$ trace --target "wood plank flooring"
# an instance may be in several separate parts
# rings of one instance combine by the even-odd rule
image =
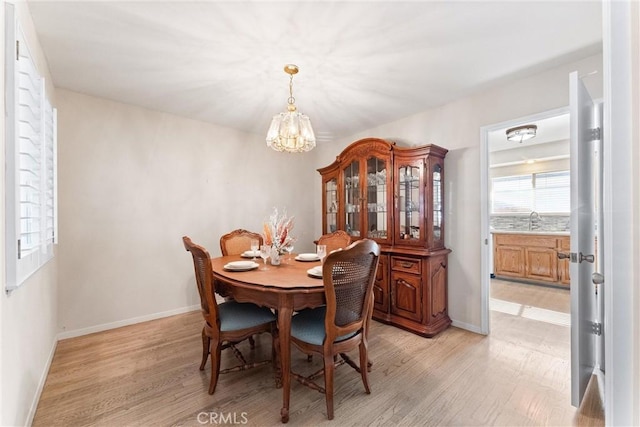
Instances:
[[[452,327],[430,340],[374,321],[370,335],[370,357],[374,364],[369,378],[373,394],[365,395],[359,375],[347,366],[338,367],[335,378],[335,420],[327,421],[324,396],[297,383],[292,383],[290,425],[389,426],[472,426],[482,425],[535,426],[604,425],[601,412],[591,406],[580,411],[570,406],[569,328],[494,311],[492,315],[492,334],[486,337]],[[33,422],[34,426],[177,426],[227,425],[278,426],[282,392],[274,387],[273,372],[270,366],[222,375],[214,396],[207,395],[210,370],[209,362],[204,372],[199,371],[202,319],[198,311],[76,338],[60,341]],[[257,338],[253,352],[245,341],[240,347],[246,357],[266,358],[270,356],[270,336],[265,334]],[[315,372],[321,365],[318,357],[309,363],[303,354],[292,350],[293,369],[303,373]],[[236,363],[230,352],[224,351],[222,368]]]

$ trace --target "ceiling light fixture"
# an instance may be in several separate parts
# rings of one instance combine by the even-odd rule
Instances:
[[[277,151],[286,152],[304,152],[312,150],[316,146],[315,136],[308,116],[304,115],[297,111],[293,94],[293,77],[299,70],[297,66],[293,64],[286,64],[284,70],[290,77],[289,89],[290,95],[288,99],[288,111],[280,113],[274,116],[266,137],[267,146]]]
[[[531,139],[536,136],[537,126],[532,124],[527,125],[519,126],[513,128],[507,129],[506,134],[507,140],[512,141],[517,141],[520,143],[527,140]]]

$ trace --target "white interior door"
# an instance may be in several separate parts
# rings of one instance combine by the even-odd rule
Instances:
[[[570,270],[571,314],[571,361],[572,405],[578,407],[582,400],[585,390],[593,372],[596,356],[594,324],[602,324],[596,318],[596,293],[592,278],[594,271],[596,251],[596,222],[594,188],[594,161],[595,157],[594,142],[600,139],[595,105],[577,73],[573,71],[570,75],[570,151],[571,165]]]

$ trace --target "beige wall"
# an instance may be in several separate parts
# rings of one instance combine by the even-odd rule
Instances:
[[[34,413],[40,390],[44,383],[47,370],[55,348],[57,317],[57,255],[42,268],[24,282],[20,287],[9,294],[4,293],[5,263],[5,234],[0,232],[0,266],[2,281],[2,290],[0,294],[0,421],[0,425],[24,425],[29,423]],[[34,57],[39,71],[45,78],[46,90],[53,105],[56,106],[54,89],[52,85],[47,64],[34,31],[33,25],[25,2],[16,2],[16,13],[26,36],[31,53]],[[4,164],[4,125],[1,134],[3,148],[0,152],[0,164]],[[1,199],[0,219],[4,228],[4,195]],[[0,18],[4,24],[4,2],[2,2]],[[0,188],[4,189],[4,172],[0,176]],[[1,79],[4,83],[4,67],[0,67]],[[0,34],[4,47],[4,29]],[[0,107],[4,115],[4,101]]]
[[[319,194],[313,180],[313,152],[293,155],[276,152],[265,146],[264,135],[255,135],[63,90],[58,90],[59,119],[59,324],[63,337],[76,335],[188,310],[198,304],[191,259],[182,244],[181,237],[187,235],[207,248],[213,256],[220,254],[219,236],[238,227],[261,232],[263,222],[274,206],[287,208],[289,214],[296,217],[295,234],[300,238],[295,250],[312,250],[314,224],[313,201]]]
[[[597,55],[569,64],[468,97],[389,124],[384,124],[336,142],[318,147],[318,167],[328,165],[347,144],[361,138],[371,136],[393,140],[402,145],[417,145],[433,143],[450,149],[445,161],[445,212],[447,224],[446,244],[452,251],[449,260],[449,314],[456,325],[480,332],[481,319],[480,240],[480,127],[567,106],[568,102],[568,76],[571,71],[578,70],[581,76],[598,69],[600,77],[588,77],[586,83],[595,99],[602,96],[602,55]],[[315,200],[317,216],[315,223],[318,231],[321,227],[320,200]],[[318,175],[314,187],[319,188],[321,183]]]

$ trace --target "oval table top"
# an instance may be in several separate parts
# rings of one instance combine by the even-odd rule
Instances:
[[[272,265],[267,260],[267,269],[263,270],[264,264],[262,259],[257,259],[255,262],[261,265],[256,269],[245,271],[232,271],[224,269],[224,265],[232,261],[249,260],[238,255],[227,256],[212,258],[211,262],[214,276],[232,281],[236,284],[244,283],[251,286],[259,285],[257,286],[277,288],[278,291],[286,291],[289,289],[296,292],[316,292],[324,289],[322,278],[316,278],[308,275],[307,270],[320,265],[320,261],[310,262],[297,261],[293,258],[295,254],[292,254],[291,259],[282,260],[281,264],[277,266]]]

